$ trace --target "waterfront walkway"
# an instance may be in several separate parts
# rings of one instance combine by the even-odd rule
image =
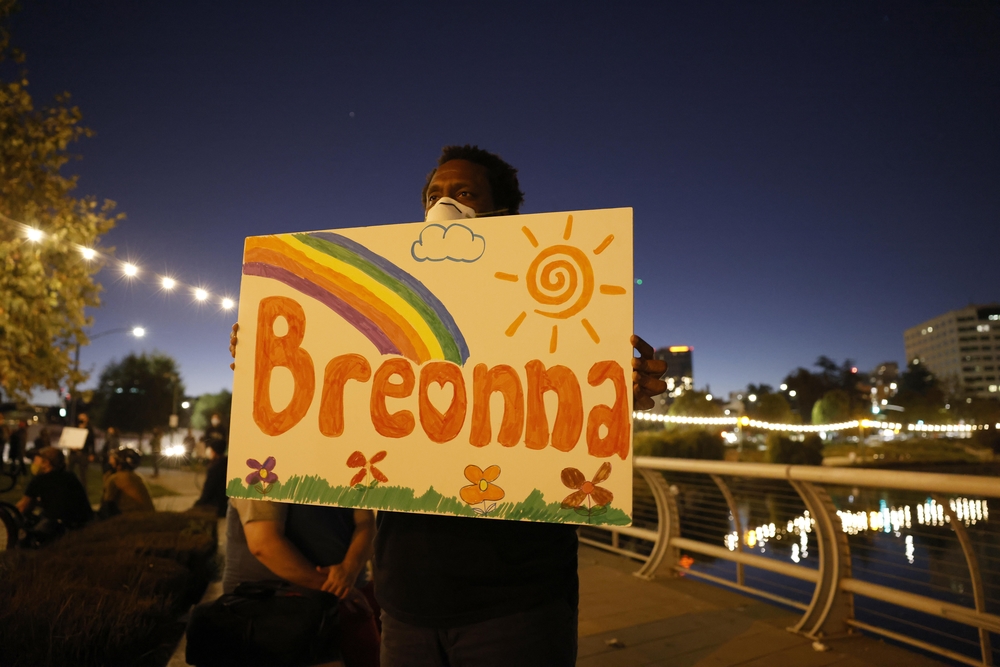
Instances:
[[[580,582],[579,667],[637,667],[648,666],[691,667],[885,667],[889,666],[928,667],[943,663],[868,637],[856,636],[835,640],[824,640],[822,646],[785,630],[799,619],[799,615],[708,584],[684,578],[667,578],[645,581],[630,574],[638,568],[633,560],[581,545],[579,564]],[[182,511],[192,505],[199,492],[193,473],[162,468],[155,482],[180,494],[155,499],[158,510]],[[183,639],[168,667],[185,667]],[[210,600],[221,593],[219,583],[211,584],[204,599]],[[151,470],[139,469],[147,478]],[[224,541],[224,529],[219,540]]]

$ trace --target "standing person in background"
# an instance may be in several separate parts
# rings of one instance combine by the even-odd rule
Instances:
[[[196,440],[191,427],[189,426],[186,434],[183,440],[183,443],[185,451],[185,455],[190,458],[194,452],[196,444]]]
[[[201,495],[191,509],[211,511],[221,518],[226,516],[228,501],[226,493],[228,458],[225,454],[225,443],[213,438],[211,442],[207,443],[206,452],[209,462]]]
[[[218,413],[212,413],[210,420],[210,425],[205,431],[203,438],[207,448],[213,448],[213,442],[221,443],[223,452],[228,448],[228,430],[227,426],[223,425],[221,417]]]
[[[153,470],[153,476],[154,478],[159,476],[159,464],[161,452],[161,443],[163,435],[163,430],[158,426],[153,428],[149,443],[150,446]]]
[[[104,443],[101,454],[102,471],[105,475],[110,472],[114,472],[114,467],[110,461],[111,455],[121,447],[120,438],[118,431],[115,427],[109,426],[105,434]]]
[[[78,416],[78,427],[87,431],[87,434],[83,449],[70,452],[70,470],[75,472],[84,488],[87,489],[87,473],[90,462],[96,459],[95,433],[89,422],[89,417],[87,413],[83,413]]]
[[[52,445],[51,438],[51,434],[45,426],[42,426],[37,437],[35,438],[34,443],[35,449],[41,449]]]
[[[27,423],[22,420],[18,422],[18,428],[11,432],[9,438],[9,456],[12,466],[19,474],[23,474],[24,470],[24,457],[26,450],[28,437],[27,432]]]

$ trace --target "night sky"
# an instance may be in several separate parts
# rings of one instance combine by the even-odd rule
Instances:
[[[696,385],[720,394],[763,381],[775,385],[796,366],[810,366],[818,355],[854,359],[862,369],[903,357],[903,330],[950,309],[1000,300],[1000,3],[709,3],[509,2],[417,3],[85,2],[26,0],[13,25],[14,42],[26,52],[31,90],[38,105],[67,89],[97,135],[74,147],[84,158],[68,166],[81,177],[78,193],[113,199],[128,218],[102,241],[149,272],[166,272],[221,294],[237,296],[244,236],[422,220],[420,189],[444,144],[473,143],[498,153],[519,169],[526,213],[631,206],[635,216],[636,332],[655,345],[693,345]],[[83,350],[82,367],[95,369],[131,350],[161,350],[177,358],[190,395],[231,387],[226,333],[236,316],[141,283],[128,284],[106,269],[102,307],[92,311],[95,332],[138,323],[148,328],[146,339],[107,335]]]

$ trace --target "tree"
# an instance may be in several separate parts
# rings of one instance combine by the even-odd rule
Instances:
[[[758,400],[754,403],[753,417],[760,420],[775,423],[791,423],[793,419],[792,410],[788,403],[781,394],[772,393],[769,393],[758,396]]]
[[[93,197],[76,198],[71,195],[77,184],[76,176],[65,176],[60,172],[72,156],[67,147],[93,132],[82,126],[80,109],[70,105],[68,92],[57,97],[51,106],[36,109],[28,88],[23,54],[11,47],[7,25],[15,6],[14,0],[0,0],[0,341],[0,385],[7,395],[23,399],[37,386],[56,390],[64,379],[74,386],[86,378],[72,368],[70,351],[78,344],[88,343],[83,329],[90,324],[84,308],[99,306],[99,286],[92,278],[100,263],[86,261],[75,248],[91,248],[122,216],[112,216],[113,202],[107,201],[100,207]],[[34,243],[26,237],[29,227],[45,232],[45,236]]]
[[[183,396],[184,389],[175,360],[165,354],[154,352],[150,354],[130,354],[120,361],[112,361],[102,370],[98,387],[95,391],[92,405],[99,424],[103,427],[113,426],[124,432],[144,433],[155,427],[166,427],[174,406],[175,396]]]
[[[937,379],[919,360],[913,359],[899,379],[897,395],[893,399],[895,403],[904,409],[907,420],[913,422],[920,421],[935,422],[942,419],[946,402],[944,394]]]
[[[814,404],[812,412],[812,424],[826,424],[843,422],[852,419],[851,399],[844,389],[835,389],[828,392],[818,401]]]
[[[232,406],[232,395],[230,391],[224,389],[216,394],[203,394],[197,400],[192,411],[191,427],[198,429],[204,429],[208,427],[212,414],[219,414],[223,424],[228,425],[230,421],[230,417]]]
[[[668,414],[675,416],[702,417],[721,417],[723,412],[722,408],[712,401],[708,400],[705,392],[692,391],[685,392],[676,398],[670,407]]]

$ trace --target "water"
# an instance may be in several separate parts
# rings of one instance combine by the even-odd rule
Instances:
[[[942,506],[927,494],[850,488],[828,488],[843,530],[847,534],[854,578],[974,608],[972,581],[962,548],[950,526]],[[719,489],[705,477],[671,475],[681,516],[682,536],[737,549],[736,521],[744,530],[744,551],[809,567],[818,568],[818,547],[815,535],[815,522],[788,484],[764,480],[729,480],[738,509],[736,518],[731,515]],[[855,595],[856,619],[920,639],[981,659],[977,630],[968,626]],[[969,534],[980,569],[988,613],[1000,614],[1000,504],[983,498],[959,497],[947,499]],[[808,604],[814,586],[754,568],[745,568],[746,584]],[[736,564],[695,555],[690,568],[734,580]],[[993,647],[1000,647],[1000,637],[992,635]],[[994,648],[994,660],[1000,663],[1000,650]]]

